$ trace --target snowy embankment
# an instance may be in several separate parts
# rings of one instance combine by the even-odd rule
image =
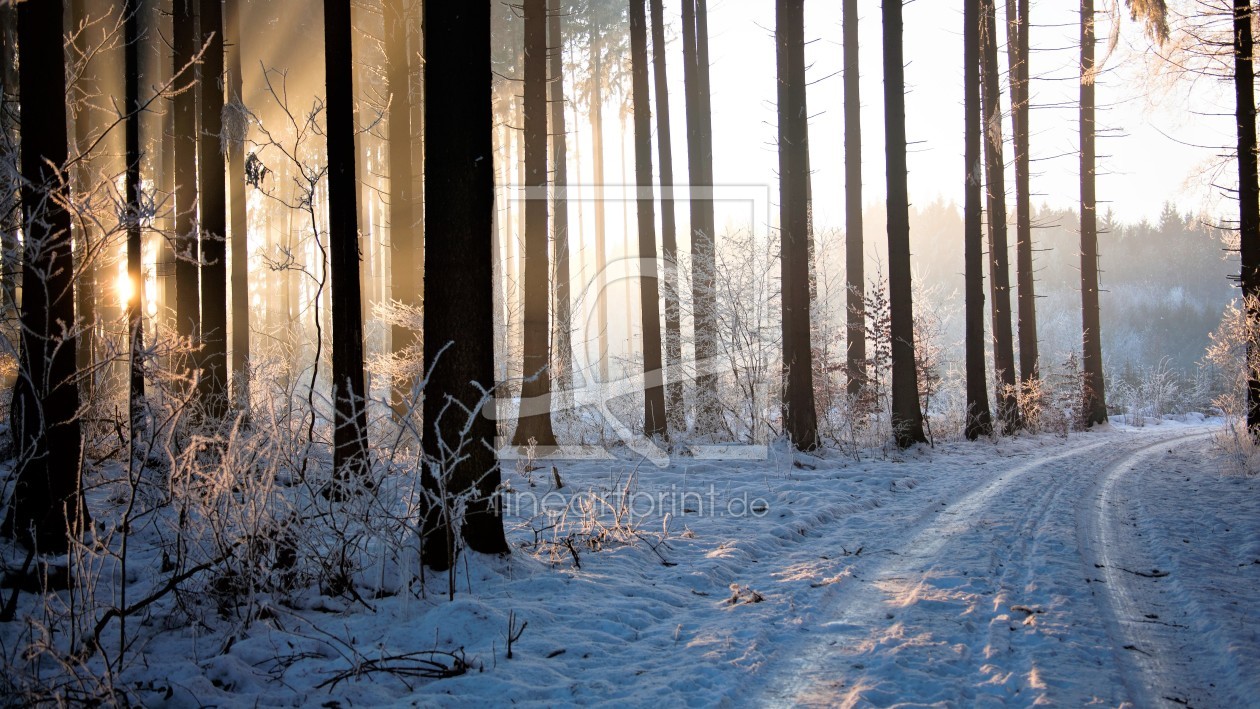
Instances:
[[[530,473],[510,471],[509,537],[516,551],[508,558],[462,557],[453,601],[445,598],[446,578],[429,578],[428,589],[353,603],[330,601],[271,605],[272,615],[233,635],[202,627],[142,630],[124,680],[148,705],[479,706],[515,704],[820,705],[852,704],[1063,705],[1103,704],[1241,706],[1260,694],[1260,480],[1221,471],[1209,436],[1217,426],[1167,423],[1140,429],[1121,427],[1069,437],[1033,436],[924,448],[859,462],[832,452],[818,458],[771,451],[765,459],[734,462],[678,459],[665,470],[629,460],[559,464],[560,490],[548,464]],[[451,655],[413,656],[432,649],[465,659],[465,674],[437,680],[407,676],[421,658],[452,665]]]

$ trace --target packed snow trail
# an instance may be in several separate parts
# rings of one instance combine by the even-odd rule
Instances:
[[[1178,683],[1175,664],[1161,653],[1134,667],[1129,664],[1142,646],[1158,644],[1153,624],[1119,622],[1155,613],[1141,610],[1146,597],[1132,590],[1130,579],[1116,579],[1134,545],[1121,542],[1111,510],[1122,495],[1123,474],[1148,457],[1206,435],[1206,429],[1182,429],[1174,437],[1160,432],[1105,437],[1087,445],[1018,466],[940,506],[941,512],[908,529],[898,545],[873,563],[852,567],[852,574],[815,615],[819,623],[811,640],[794,649],[790,658],[767,666],[765,694],[753,703],[783,706],[853,704],[895,704],[1029,705],[1043,700],[1070,707],[1099,702],[1114,706],[1133,699],[1149,700],[1140,690],[1157,682]],[[1208,677],[1217,670],[1185,666],[1186,671]],[[1152,691],[1156,698],[1178,695]],[[1222,696],[1225,705],[1239,705]]]
[[[1107,468],[1097,481],[1095,493],[1081,507],[1082,524],[1077,528],[1083,556],[1105,582],[1106,593],[1097,594],[1113,644],[1127,650],[1120,658],[1127,669],[1123,676],[1131,698],[1140,706],[1241,707],[1253,703],[1260,694],[1255,674],[1239,667],[1240,655],[1235,649],[1254,643],[1254,628],[1249,637],[1238,637],[1238,625],[1223,622],[1208,609],[1225,601],[1224,597],[1202,598],[1176,566],[1175,556],[1161,553],[1166,548],[1152,541],[1152,520],[1145,515],[1162,516],[1162,509],[1144,509],[1142,496],[1129,493],[1142,485],[1140,463],[1153,455],[1171,456],[1184,439],[1170,439],[1147,447]],[[1190,466],[1202,465],[1202,459],[1189,460]]]

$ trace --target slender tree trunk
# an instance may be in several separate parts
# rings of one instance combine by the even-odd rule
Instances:
[[[650,0],[655,93],[656,97],[656,122],[662,191],[661,204],[662,238],[662,264],[664,268],[665,332],[664,346],[667,369],[666,406],[668,428],[672,431],[685,430],[684,391],[682,380],[682,355],[681,322],[677,265],[676,219],[673,189],[674,182],[664,21],[662,0]]]
[[[567,398],[571,398],[573,361],[570,286],[571,282],[570,261],[567,166],[568,162],[563,60],[562,8],[559,0],[549,0],[549,52],[551,95],[550,117],[553,148],[553,168],[554,256],[555,274],[554,297],[555,336],[553,359],[553,380]]]
[[[125,190],[127,205],[125,210],[127,265],[130,288],[126,304],[129,339],[130,372],[129,377],[129,435],[133,456],[142,425],[145,394],[143,352],[143,312],[142,237],[140,211],[142,202],[140,131],[141,120],[139,90],[140,75],[139,54],[140,37],[139,18],[139,0],[126,0],[123,7],[124,37],[124,71],[126,120],[125,133]]]
[[[16,477],[3,532],[46,555],[64,553],[86,524],[88,515],[81,491],[81,443],[74,335],[64,336],[63,324],[75,322],[71,217],[63,207],[69,197],[64,166],[68,158],[65,67],[62,38],[63,11],[61,2],[25,2],[17,6],[22,129],[20,138],[22,185],[20,195],[24,224],[23,262],[19,372],[10,409],[10,424],[17,450]]]
[[[965,167],[964,241],[965,279],[965,355],[967,406],[965,434],[969,441],[992,434],[993,428],[988,395],[985,346],[984,242],[982,220],[982,197],[983,163],[981,143],[982,127],[981,86],[981,19],[980,0],[964,0],[964,55]]]
[[[181,336],[195,341],[201,330],[199,275],[199,237],[197,229],[197,103],[196,90],[186,90],[174,97],[175,183],[175,229],[176,261],[175,265],[177,333]],[[196,0],[173,0],[175,13],[173,19],[174,72],[188,69],[180,75],[179,86],[186,86],[192,82],[193,72],[190,64],[197,52],[195,29],[195,14]]]
[[[161,307],[159,311],[160,322],[168,327],[176,325],[175,316],[177,301],[176,267],[177,262],[175,244],[177,240],[176,221],[176,120],[175,99],[167,98],[165,104],[161,135],[161,170],[160,191],[170,201],[161,218],[163,234],[158,246],[158,263],[156,269]],[[164,24],[162,30],[166,36],[174,37],[173,28],[174,7],[182,0],[168,0],[158,6],[158,16]],[[163,82],[171,80],[176,69],[170,53],[165,51],[168,45],[163,44],[159,52],[159,66],[163,67],[159,80]]]
[[[523,346],[524,381],[522,385],[520,417],[513,441],[515,446],[528,446],[533,442],[544,450],[556,446],[551,417],[549,295],[547,172],[547,83],[546,0],[525,0],[524,9],[525,36],[524,68],[525,190],[525,236]]]
[[[885,125],[886,152],[889,290],[892,346],[892,424],[897,443],[902,449],[926,440],[919,401],[915,351],[909,237],[909,208],[907,184],[904,65],[902,41],[903,31],[901,0],[885,0],[882,4]]]
[[[606,273],[606,206],[604,200],[604,154],[602,108],[603,101],[602,84],[603,80],[602,43],[593,25],[590,31],[590,49],[592,60],[591,79],[592,83],[590,119],[592,131],[592,158],[594,198],[596,295],[597,308],[598,348],[600,382],[609,381],[609,366],[608,299]]]
[[[651,115],[649,100],[650,89],[647,50],[647,25],[645,0],[630,0],[630,17],[635,165],[637,191],[638,247],[641,267],[640,284],[645,405],[644,432],[649,437],[668,437],[663,376],[658,274],[656,255],[654,197],[652,184]]]
[[[224,49],[222,25],[222,0],[201,0],[200,19],[202,45],[206,47],[202,67],[200,91],[202,131],[199,142],[199,190],[201,197],[200,223],[202,263],[201,276],[202,343],[200,392],[210,418],[222,418],[227,412],[226,382],[228,377],[226,351],[227,303],[226,236],[226,204],[225,161],[221,135],[222,129]]]
[[[817,427],[813,388],[808,251],[808,122],[804,54],[804,0],[776,0],[776,29],[778,88],[778,143],[780,190],[780,221],[782,326],[785,430],[796,449],[807,451],[817,447]]]
[[[709,372],[717,357],[714,231],[711,126],[707,24],[707,6],[705,0],[682,0],[684,72],[688,134],[688,163],[691,198],[690,208],[691,234],[693,311],[696,370],[696,425],[699,433],[713,433],[718,429],[717,374]]]
[[[990,277],[992,332],[995,368],[1000,389],[997,393],[998,413],[1008,433],[1018,428],[1017,375],[1014,357],[1009,276],[1009,257],[1002,131],[995,0],[982,0],[982,99],[984,110],[984,148],[987,191]]]
[[[359,246],[357,216],[357,180],[355,172],[352,31],[350,0],[324,0],[327,107],[329,252],[332,299],[332,364],[334,415],[334,468],[336,479],[343,483],[366,476],[368,463],[363,356],[363,330],[359,276]]]
[[[1260,374],[1253,365],[1260,356],[1260,344],[1256,340],[1257,324],[1260,320],[1260,181],[1257,174],[1256,106],[1254,89],[1252,18],[1254,12],[1250,0],[1234,0],[1234,42],[1236,109],[1238,149],[1241,268],[1241,282],[1250,334],[1247,344],[1247,426],[1253,438],[1260,438]]]
[[[1008,35],[1008,57],[1012,112],[1016,207],[1016,233],[1017,311],[1020,377],[1023,386],[1027,386],[1039,377],[1039,363],[1032,238],[1031,239],[1029,96],[1029,0],[1006,0]]]
[[[228,144],[228,180],[231,208],[231,239],[232,359],[233,399],[237,407],[243,410],[249,406],[250,303],[249,286],[249,243],[244,156],[244,135],[231,135]],[[226,0],[224,7],[225,39],[228,45],[227,72],[229,99],[241,111],[244,107],[244,98],[241,53],[240,0]]]
[[[859,22],[857,12],[857,0],[843,0],[843,77],[846,231],[847,348],[846,357],[848,383],[847,392],[851,398],[858,398],[866,385],[866,322],[864,308],[864,277],[861,129],[860,109],[859,34]]]
[[[492,417],[480,413],[483,404],[493,414],[494,390],[494,359],[492,243],[494,196],[492,145],[490,4],[484,3],[424,2],[425,32],[426,223],[450,238],[428,239],[424,253],[426,274],[443,274],[441,279],[425,279],[424,343],[426,371],[431,372],[424,404],[424,450],[430,462],[422,479],[426,492],[444,503],[424,507],[422,558],[425,564],[440,571],[455,564],[455,534],[448,514],[460,494],[470,492],[463,519],[462,539],[472,550],[484,553],[509,552],[498,507],[492,502],[501,478],[494,443],[496,426]],[[469,421],[447,405],[448,396],[473,412]],[[442,452],[462,443],[461,456],[454,459]]]
[[[83,394],[90,400],[94,394],[96,379],[95,373],[97,332],[96,291],[96,266],[95,251],[99,246],[94,238],[93,220],[88,218],[75,219],[72,215],[75,247],[78,260],[77,269],[80,274],[76,284],[76,302],[82,328],[79,339],[76,361],[77,368],[89,374],[84,379]],[[80,100],[74,122],[75,151],[81,156],[73,174],[75,191],[81,194],[89,193],[94,176],[92,155],[84,156],[92,141],[94,110],[89,101]],[[76,28],[89,20],[85,0],[71,0],[71,22]],[[99,91],[93,68],[89,66],[79,80],[84,93],[93,94]],[[77,46],[75,51],[78,56],[86,56],[90,51],[87,32],[80,32],[76,38]]]
[[[386,0],[383,6],[385,17],[385,49],[388,66],[387,81],[390,98],[388,121],[389,129],[389,172],[390,180],[389,229],[391,266],[390,275],[393,300],[414,307],[420,306],[421,284],[418,271],[423,258],[415,229],[412,158],[410,59],[407,44],[404,0]],[[406,414],[406,399],[413,383],[404,377],[397,377],[393,383],[391,400],[396,417]],[[413,344],[416,333],[408,328],[394,323],[391,334],[392,349],[395,354],[400,354]]]
[[[1095,29],[1093,0],[1081,0],[1081,81],[1080,85],[1081,183],[1081,207],[1080,211],[1083,348],[1082,360],[1085,390],[1083,394],[1085,419],[1089,425],[1106,423],[1107,419],[1100,333],[1099,274],[1095,171]]]
[[[17,15],[15,5],[5,4],[0,7],[0,92],[0,139],[8,155],[17,158],[19,137],[17,56]],[[19,255],[20,243],[20,205],[17,198],[20,182],[5,174],[0,201],[0,316],[8,317],[16,311],[16,288],[21,266]],[[0,386],[7,389],[10,382],[7,378]]]

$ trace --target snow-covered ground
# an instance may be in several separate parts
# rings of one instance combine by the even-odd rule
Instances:
[[[272,606],[275,615],[229,637],[207,628],[137,629],[136,661],[121,679],[149,706],[449,706],[607,704],[782,706],[882,705],[1245,706],[1260,698],[1260,479],[1225,470],[1211,439],[1219,424],[1168,422],[1139,429],[1119,426],[1063,438],[1047,435],[945,445],[857,461],[838,453],[794,457],[774,448],[764,460],[726,462],[680,459],[665,470],[628,459],[556,465],[565,488],[550,495],[555,479],[547,466],[527,476],[513,471],[509,558],[462,557],[453,602],[440,578],[423,598],[408,591],[362,603],[325,602]],[[470,665],[463,675],[437,680],[403,676],[419,651],[456,652]]]

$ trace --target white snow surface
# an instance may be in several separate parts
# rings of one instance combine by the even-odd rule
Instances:
[[[1220,423],[1167,421],[1141,429],[1116,424],[1066,438],[1039,434],[850,458],[831,450],[810,457],[772,448],[766,460],[705,462],[681,457],[664,470],[632,460],[557,463],[565,495],[626,502],[643,516],[606,531],[600,550],[577,533],[573,548],[534,544],[536,528],[575,521],[509,516],[513,555],[499,559],[466,553],[460,560],[454,601],[445,597],[445,578],[429,579],[429,589],[358,603],[330,600],[272,606],[276,616],[233,630],[134,623],[136,657],[120,679],[149,706],[550,706],[580,704],[686,706],[1254,706],[1260,696],[1260,479],[1227,471],[1212,439]],[[329,679],[377,659],[430,649],[463,652],[473,668],[461,676],[433,681],[367,671],[321,688]],[[548,464],[531,478],[508,472],[515,490],[544,495],[553,483]],[[524,629],[506,658],[509,611]],[[0,630],[6,648],[13,648],[22,619]],[[18,612],[34,613],[28,593]]]

